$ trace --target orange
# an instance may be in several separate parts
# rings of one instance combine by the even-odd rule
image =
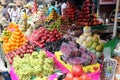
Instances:
[[[15,35],[19,36],[23,33],[19,31],[18,32],[14,32]]]
[[[12,42],[16,42],[16,39],[14,38],[10,38],[10,39]]]
[[[8,37],[7,36],[3,36],[3,40],[8,40]]]
[[[15,50],[15,47],[11,47],[12,50]]]

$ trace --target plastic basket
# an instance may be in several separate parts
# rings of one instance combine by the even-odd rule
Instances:
[[[96,72],[88,74],[88,78],[89,77],[93,80],[100,80],[100,78],[101,72],[99,71],[100,72]]]
[[[69,71],[71,72],[72,68],[72,65],[69,64],[64,62],[65,61],[62,61],[60,57],[62,54],[62,52],[58,51],[60,52],[55,52],[55,57],[59,64]],[[84,66],[83,69],[85,72],[96,72],[100,71],[101,67],[99,63],[95,63],[97,64],[93,64],[86,66]]]
[[[46,56],[49,58],[53,58],[54,60],[55,65],[57,69],[60,69],[63,73],[67,73],[68,71],[64,66],[59,63],[59,62],[55,57],[55,55],[48,51],[46,51]],[[16,73],[15,72],[13,67],[11,65],[10,70],[10,75],[12,80],[19,80],[19,79]],[[49,80],[53,80],[58,77],[57,76],[56,74],[55,74],[48,76]]]
[[[46,54],[48,58],[53,58],[54,60],[55,65],[57,69],[59,69],[64,73],[66,73],[70,71],[63,65],[59,62],[55,56],[55,55],[48,51],[46,51]]]

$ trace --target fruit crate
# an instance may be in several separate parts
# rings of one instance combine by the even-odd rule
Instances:
[[[11,65],[10,72],[11,80],[19,80],[19,79],[15,72],[13,67]],[[48,77],[49,80],[53,80],[59,76],[55,73],[49,76]],[[34,80],[36,78],[34,77],[33,76],[31,80]]]
[[[71,71],[72,67],[72,66],[68,64],[67,65],[63,65],[67,63],[63,63],[63,61],[59,61],[56,56],[52,53],[48,51],[46,51],[46,52],[47,57],[51,58],[50,57],[54,59],[56,67],[62,71],[63,73],[67,73]],[[99,69],[98,71],[86,74],[93,80],[100,80],[101,71]],[[96,66],[100,67],[98,68],[101,69],[101,65],[97,63],[97,64],[92,65],[84,67],[85,73],[88,69],[92,69],[92,67]],[[52,77],[55,77],[53,76],[55,75],[51,76],[52,79],[48,79],[50,80],[54,80],[53,79]],[[56,54],[58,54],[57,52]],[[60,58],[60,57],[59,56],[59,58]],[[68,68],[69,68],[69,69],[68,70]]]
[[[101,65],[98,63],[94,64],[92,64],[88,66],[84,66],[83,69],[86,73],[91,72],[91,73],[94,72],[99,72],[101,68]],[[55,52],[55,56],[56,60],[60,62],[61,64],[62,65],[69,71],[73,70],[72,69],[72,65],[69,64],[64,62],[65,61],[62,61],[60,57],[62,54],[62,52],[60,50],[59,52]]]
[[[60,62],[56,60],[58,59],[56,59],[54,54],[46,50],[45,49],[46,55],[48,58],[53,58],[55,63],[55,65],[57,69],[62,71],[62,73],[66,73],[69,72],[66,68],[59,63]],[[10,75],[12,80],[19,80],[19,79],[16,73],[15,72],[13,67],[11,65],[10,70]],[[53,75],[48,76],[49,80],[53,80],[58,77],[57,76],[56,74],[55,74],[51,74]],[[33,80],[34,80],[34,79],[33,78]]]

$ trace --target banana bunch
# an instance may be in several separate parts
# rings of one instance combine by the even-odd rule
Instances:
[[[46,19],[46,21],[50,22],[48,21],[52,20],[57,19],[59,16],[55,10],[53,8],[50,14]]]

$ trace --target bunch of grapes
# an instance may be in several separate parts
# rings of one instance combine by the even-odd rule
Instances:
[[[40,76],[38,77],[43,78],[45,76],[51,75],[53,73],[54,69],[54,63],[53,59],[49,58],[46,57],[46,53],[43,51],[39,51],[41,52],[34,52],[30,55],[31,54],[24,54],[24,56],[25,57],[21,58],[18,56],[14,58],[13,65],[14,68],[16,73],[19,78],[19,80],[30,80],[32,76]]]

